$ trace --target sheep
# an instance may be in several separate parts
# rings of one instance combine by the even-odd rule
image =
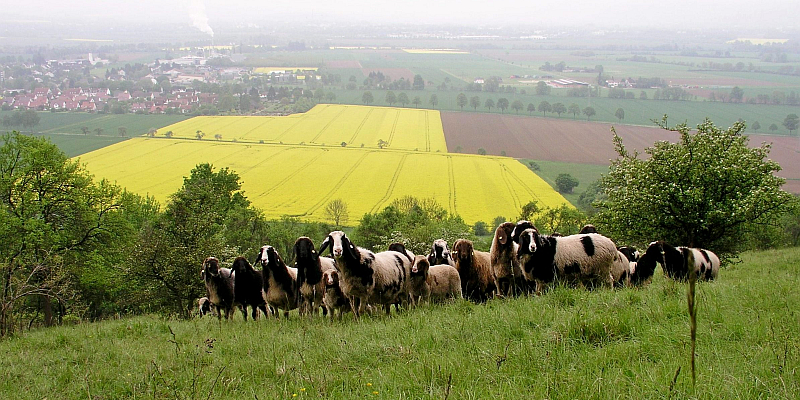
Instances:
[[[203,298],[198,299],[198,314],[201,318],[207,314],[212,313],[212,306],[210,301],[208,297],[201,297]]]
[[[415,256],[413,253],[406,249],[405,245],[401,243],[393,243],[388,247],[388,251],[395,251],[400,253],[406,256],[409,260],[412,264]]]
[[[511,234],[515,228],[515,224],[508,222],[504,222],[496,228],[491,246],[490,253],[491,264],[495,279],[497,283],[497,294],[507,296],[520,291],[524,291],[527,285],[523,276],[517,260],[516,255],[518,244],[511,239]]]
[[[207,257],[203,263],[203,269],[201,275],[203,277],[207,291],[208,297],[214,311],[216,312],[218,319],[221,319],[223,310],[226,319],[232,318],[232,310],[234,302],[234,282],[231,274],[231,270],[227,268],[220,268],[218,259],[214,257]]]
[[[618,250],[611,268],[611,275],[613,283],[615,287],[621,287],[628,286],[630,282],[631,267],[631,263],[628,259],[625,254]]]
[[[585,234],[594,233],[598,233],[598,232],[595,226],[591,224],[587,224],[583,226],[579,232],[579,234]]]
[[[532,226],[528,221],[521,221],[512,233],[513,237],[517,237],[519,244],[517,255],[525,278],[536,283],[536,292],[541,293],[547,284],[558,280],[562,280],[591,286],[600,285],[608,287],[612,286],[611,268],[614,261],[618,257],[616,247],[610,239],[598,234],[580,234],[561,237],[554,237],[542,235],[534,228],[526,228],[521,233],[517,232],[521,227]]]
[[[297,307],[297,269],[287,266],[273,247],[265,244],[260,250],[257,260],[262,265],[263,281],[263,289],[262,294],[266,303],[273,308],[283,310],[285,319],[289,317],[289,312]],[[277,312],[274,316],[278,317]]]
[[[430,265],[434,265],[445,264],[455,267],[455,261],[452,257],[447,245],[446,241],[442,239],[438,239],[434,241],[432,246],[431,251],[428,256],[428,260]]]
[[[319,307],[323,307],[323,313],[327,313],[327,309],[323,305],[323,297],[325,290],[325,284],[323,281],[323,276],[324,272],[335,268],[333,259],[319,256],[311,239],[307,237],[299,237],[294,244],[294,252],[296,256],[295,265],[297,269],[297,297],[300,304],[298,308],[301,315],[307,314],[317,314]]]
[[[621,247],[617,247],[617,250],[621,252],[626,258],[628,261],[632,262],[636,262],[640,256],[640,255],[639,251],[632,247],[628,246],[623,246]]]
[[[386,312],[390,314],[390,305],[408,299],[407,284],[411,262],[404,254],[394,251],[376,253],[354,245],[343,231],[332,231],[321,245],[320,254],[329,247],[335,261],[337,269],[340,275],[340,284],[343,294],[349,299],[356,318],[359,318],[362,312],[368,304],[383,305]]]
[[[662,249],[663,258],[660,260],[666,276],[675,280],[684,280],[688,279],[690,266],[686,265],[686,252],[692,252],[695,263],[694,268],[698,280],[714,280],[718,276],[720,265],[720,260],[716,254],[708,250],[698,248],[678,247],[674,247],[662,241],[656,242]]]
[[[428,301],[442,302],[452,298],[462,299],[461,280],[458,271],[452,266],[445,264],[430,266],[427,256],[415,256],[411,269],[409,288],[409,294],[412,300],[412,304],[418,304],[422,301],[430,302]]]
[[[350,301],[346,298],[341,289],[339,281],[339,272],[335,269],[327,270],[323,273],[324,290],[323,303],[332,321],[336,310],[339,310],[339,318],[341,321],[343,313],[352,311]]]
[[[664,255],[663,250],[659,242],[652,242],[648,247],[643,255],[639,256],[635,261],[630,262],[630,275],[629,282],[631,286],[640,286],[649,282],[653,276],[658,263],[663,263],[663,259]]]
[[[455,267],[458,272],[461,279],[462,295],[476,302],[483,302],[493,296],[497,289],[497,285],[492,268],[490,256],[489,252],[475,251],[472,241],[464,239],[459,239],[454,244],[453,249],[456,266]]]
[[[237,257],[234,261],[231,268],[234,278],[234,304],[238,304],[241,308],[244,320],[247,321],[247,308],[249,305],[252,309],[252,318],[256,321],[258,314],[257,310],[260,309],[264,315],[269,315],[262,294],[263,283],[262,272],[255,270],[245,257]]]

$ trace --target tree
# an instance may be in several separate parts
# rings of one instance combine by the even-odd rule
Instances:
[[[197,140],[201,140],[205,135],[205,133],[200,130],[197,130],[196,133],[196,138]]]
[[[397,100],[403,107],[410,102],[410,101],[407,94],[405,92],[401,92],[397,97]]]
[[[482,155],[487,155],[487,151],[484,148],[480,148],[477,150],[477,154]]]
[[[23,128],[30,128],[32,132],[34,127],[40,123],[40,117],[36,111],[28,109],[24,112],[22,116],[22,124]]]
[[[538,111],[543,113],[543,115],[546,115],[546,113],[552,111],[552,107],[549,102],[545,101],[541,101],[537,108]]]
[[[491,99],[487,99],[484,104],[484,107],[491,111],[491,107],[492,109],[495,105],[494,101]]]
[[[435,94],[431,94],[430,99],[429,97],[429,102],[433,108],[437,108],[436,107],[438,104],[438,96]]]
[[[95,128],[94,130],[97,136],[101,135],[103,133],[104,129],[99,127]]]
[[[586,106],[582,111],[583,114],[587,116],[587,120],[591,120],[589,119],[596,114],[596,112],[594,108],[589,106]]]
[[[76,296],[74,275],[86,257],[103,257],[102,253],[94,253],[107,247],[114,238],[115,225],[120,223],[121,189],[104,180],[95,183],[91,174],[84,170],[80,163],[72,160],[46,139],[28,136],[14,132],[2,135],[0,151],[0,233],[3,237],[3,244],[0,248],[0,309],[0,337],[12,333],[19,315],[19,307],[24,303],[33,304],[37,311],[43,312],[45,326],[55,323],[53,301],[66,308],[68,299]]]
[[[473,231],[476,236],[486,236],[490,234],[486,222],[482,221],[477,221],[473,226]]]
[[[377,146],[381,149],[382,149],[390,144],[386,141],[382,139],[379,139],[377,143]]]
[[[250,96],[246,94],[241,94],[239,100],[239,111],[242,113],[246,113],[250,111],[252,106],[250,99]]]
[[[757,132],[761,127],[760,123],[757,121],[755,121],[752,125],[752,129]]]
[[[720,129],[707,119],[694,132],[685,124],[667,128],[665,116],[659,126],[678,132],[681,136],[677,143],[659,142],[645,150],[650,158],[640,159],[637,152],[629,153],[616,133],[613,138],[617,159],[613,160],[608,174],[601,177],[601,185],[608,198],[600,202],[599,221],[610,236],[631,243],[645,244],[653,240],[664,240],[670,244],[706,248],[724,257],[734,256],[746,246],[748,234],[753,228],[774,223],[794,201],[793,196],[780,189],[785,180],[774,175],[781,166],[768,158],[771,145],[763,144],[757,148],[748,148],[749,138],[743,134],[745,123],[735,122],[731,128]]]
[[[463,107],[467,105],[467,98],[465,94],[463,93],[458,93],[456,101],[458,106],[463,110]]]
[[[413,81],[412,86],[413,90],[423,90],[425,85],[425,84],[424,80],[422,76],[418,74],[417,74],[413,77]]]
[[[326,100],[330,103],[334,102],[336,99],[336,94],[332,91],[330,91],[326,93]]]
[[[84,126],[83,126],[80,128],[83,134],[86,135],[89,133],[90,129],[88,127]]]
[[[769,130],[774,132],[778,130],[778,128],[777,124],[774,123],[770,125]]]
[[[518,216],[517,220],[522,220],[533,221],[535,216],[542,210],[539,204],[535,199],[523,205]]]
[[[623,120],[625,116],[625,113],[623,109],[622,108],[618,108],[615,113],[615,115],[621,123],[622,118]]]
[[[170,130],[165,133],[165,137],[170,138],[174,135],[173,131]]]
[[[579,183],[577,179],[566,173],[562,173],[557,176],[555,181],[557,189],[560,193],[572,193],[574,188],[578,186]]]
[[[532,113],[532,112],[536,111],[536,107],[533,103],[529,103],[527,106],[527,113],[528,111],[530,116]]]
[[[514,109],[517,114],[518,114],[519,111],[523,109],[523,104],[520,100],[516,100],[511,104],[511,108]]]
[[[566,106],[562,103],[558,102],[552,105],[552,111],[558,114],[559,118],[561,114],[566,112],[567,110]]]
[[[573,118],[576,118],[577,114],[581,112],[581,110],[578,104],[573,103],[569,106],[568,111],[569,112],[573,114]]]
[[[347,221],[349,217],[348,206],[341,198],[337,198],[328,202],[324,210],[326,217],[333,221],[335,226],[339,227],[341,222]]]
[[[538,95],[549,95],[551,92],[551,87],[547,85],[547,83],[543,81],[539,81],[536,86],[535,93]]]
[[[640,100],[647,100],[648,98],[648,96],[646,92],[645,91],[641,91],[639,97]]]
[[[366,105],[372,104],[374,101],[373,94],[369,91],[367,91],[363,93],[362,98],[362,103],[364,103]]]
[[[731,102],[742,102],[744,93],[742,89],[737,86],[736,86],[734,87],[733,87],[730,94],[730,98]]]
[[[474,110],[478,110],[477,109],[481,104],[480,98],[478,96],[474,96],[470,98],[470,106],[473,107]]]
[[[125,127],[118,127],[118,133],[120,137],[125,137],[127,134],[127,128]],[[153,136],[155,135],[151,135],[151,137]],[[152,129],[151,130],[152,132]]]
[[[586,224],[587,218],[585,214],[579,210],[562,203],[560,206],[553,208],[544,208],[532,221],[535,226],[545,232],[558,232],[563,235],[569,235],[578,233],[582,227]]]
[[[798,125],[800,125],[800,119],[797,114],[792,113],[787,115],[783,122],[783,126],[787,128],[788,129],[790,134],[795,130],[798,129]]]
[[[508,99],[504,98],[500,98],[497,102],[497,107],[501,109],[501,114],[506,109],[509,107],[509,103]]]
[[[420,106],[421,102],[420,96],[415,96],[413,100],[412,99],[412,104],[417,108]]]
[[[387,91],[385,98],[385,102],[390,105],[394,104],[397,100],[395,93],[392,91]]]

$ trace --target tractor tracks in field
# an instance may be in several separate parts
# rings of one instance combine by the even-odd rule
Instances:
[[[358,168],[364,160],[366,158],[375,151],[368,151],[363,154],[348,170],[331,190],[324,196],[320,197],[320,200],[305,212],[302,216],[306,216],[314,213],[328,201],[334,193],[338,190],[346,183],[349,178]]]
[[[378,211],[383,203],[387,201],[390,197],[399,178],[401,172],[409,154],[404,154],[401,159],[397,167],[394,172],[392,179],[390,182],[384,195],[373,207],[370,211],[370,213],[374,213]]]
[[[338,114],[337,114],[332,118],[331,118],[325,126],[319,131],[317,135],[312,138],[309,142],[312,143],[317,143],[317,139],[321,137],[323,134],[330,126],[334,122],[349,108],[346,107],[342,107]]]
[[[267,196],[276,190],[280,188],[294,177],[299,172],[304,170],[312,165],[323,155],[324,155],[325,151],[320,151],[319,153],[304,163],[301,167],[296,169],[288,174],[288,175],[278,182],[274,183],[271,187],[256,197]]]
[[[354,144],[356,139],[358,136],[361,130],[366,123],[370,116],[374,110],[374,108],[371,108],[361,122],[348,142],[348,144]]]

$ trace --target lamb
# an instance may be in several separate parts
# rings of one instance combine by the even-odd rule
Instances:
[[[455,261],[452,257],[447,245],[446,241],[442,239],[436,239],[433,244],[430,253],[428,256],[428,260],[430,265],[434,265],[445,264],[455,267]]]
[[[234,302],[234,282],[231,274],[231,270],[227,268],[220,268],[218,259],[214,257],[207,257],[203,263],[203,269],[201,275],[203,277],[212,308],[216,313],[219,320],[222,316],[222,311],[224,311],[226,320],[232,318],[232,310]]]
[[[244,320],[247,321],[247,308],[249,305],[252,309],[252,318],[256,321],[259,308],[264,315],[269,315],[262,295],[263,281],[261,271],[256,271],[245,257],[237,257],[234,261],[231,269],[234,277],[234,304],[238,304],[241,308]]]
[[[495,279],[497,283],[497,294],[504,296],[508,296],[517,292],[526,286],[516,256],[518,244],[511,240],[511,235],[516,225],[507,221],[498,226],[495,232],[490,251],[491,264]]]
[[[685,280],[689,278],[690,266],[686,265],[686,252],[692,252],[695,264],[693,267],[698,280],[714,280],[718,276],[720,265],[720,260],[716,254],[708,250],[698,248],[678,247],[674,247],[662,241],[656,242],[661,248],[663,253],[663,257],[660,261],[665,273],[669,278],[677,280]]]
[[[284,311],[284,317],[288,318],[290,310],[297,308],[297,269],[287,266],[273,247],[265,244],[261,249],[256,261],[261,263],[263,276],[263,291],[264,301],[270,306]]]
[[[487,252],[475,251],[472,241],[464,239],[459,239],[454,243],[453,250],[455,254],[456,269],[459,273],[461,279],[462,293],[465,297],[476,302],[483,302],[492,297],[497,289],[497,285],[492,268],[490,254]]]
[[[320,247],[320,254],[330,246],[330,250],[334,258],[340,277],[340,286],[344,295],[349,299],[357,319],[361,314],[368,304],[383,305],[388,315],[391,305],[408,299],[407,284],[411,262],[404,254],[394,251],[376,253],[354,245],[343,231],[332,231]]]
[[[212,306],[208,297],[203,297],[199,299],[198,300],[198,314],[201,318],[207,314],[211,313],[212,311]]]
[[[346,298],[341,289],[339,282],[339,272],[335,269],[327,270],[323,273],[324,290],[323,303],[332,321],[336,310],[339,310],[339,318],[341,321],[343,313],[352,311],[350,301]]]
[[[512,233],[512,237],[517,237],[519,241],[517,256],[522,267],[524,276],[529,280],[536,282],[536,292],[541,293],[547,284],[558,280],[562,280],[592,287],[599,285],[612,287],[611,267],[617,257],[616,247],[610,239],[598,234],[580,234],[561,237],[554,237],[542,235],[534,228],[526,228],[520,234],[517,230],[531,224],[526,221],[521,221]]]
[[[307,237],[299,237],[294,244],[294,250],[296,257],[295,265],[297,269],[297,277],[299,309],[300,315],[311,314],[317,314],[319,307],[323,307],[323,297],[325,290],[325,283],[323,279],[324,272],[335,268],[333,259],[319,256],[311,239]],[[327,313],[327,308],[323,308],[323,313]]]
[[[412,304],[418,304],[422,301],[431,302],[429,301],[442,302],[454,298],[462,298],[461,280],[458,271],[453,267],[449,265],[443,264],[431,266],[426,256],[415,256],[411,269],[409,288],[409,294],[412,300]]]

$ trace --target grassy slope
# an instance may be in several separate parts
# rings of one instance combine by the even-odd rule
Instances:
[[[608,173],[608,167],[589,164],[579,164],[549,161],[520,159],[520,161],[523,165],[528,166],[528,161],[534,161],[539,165],[540,169],[534,172],[542,178],[557,191],[555,181],[559,174],[564,173],[569,174],[578,180],[579,185],[573,189],[573,193],[561,194],[574,205],[580,196],[587,188],[591,183],[599,179],[602,174]]]
[[[540,297],[493,301],[481,306],[463,302],[445,306],[429,306],[389,318],[383,316],[330,324],[321,319],[242,322],[238,314],[235,321],[220,323],[211,319],[180,321],[143,317],[35,331],[0,343],[0,398],[206,398],[214,387],[213,399],[317,397],[360,398],[444,398],[449,386],[450,398],[765,398],[800,398],[800,352],[800,296],[795,288],[800,284],[800,248],[746,254],[743,263],[724,269],[718,282],[699,285],[697,387],[692,389],[688,360],[689,334],[684,285],[666,281],[659,271],[652,285],[640,290],[594,291],[558,288]],[[670,394],[673,377],[680,366],[680,373]]]

